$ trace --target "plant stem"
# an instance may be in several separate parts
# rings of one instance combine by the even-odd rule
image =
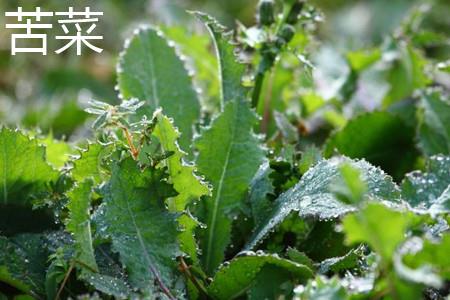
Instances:
[[[252,95],[252,106],[253,108],[257,108],[261,92],[264,80],[265,74],[265,72],[258,72],[255,79],[255,83]]]
[[[180,267],[182,271],[189,280],[191,280],[191,281],[197,289],[197,290],[203,294],[208,298],[209,296],[206,290],[203,285],[200,284],[195,277],[196,276],[193,276],[189,269],[189,267],[184,260],[183,257],[180,257]]]
[[[76,262],[72,261],[67,272],[59,289],[56,295],[55,300],[59,300],[62,292],[65,286],[66,285],[71,273],[72,273],[73,269],[74,269],[75,263]]]

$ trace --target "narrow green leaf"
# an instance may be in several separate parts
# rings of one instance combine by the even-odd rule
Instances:
[[[269,161],[265,161],[260,167],[252,180],[250,184],[249,196],[248,198],[252,209],[252,213],[255,224],[259,225],[270,212],[272,208],[272,201],[268,200],[268,195],[274,193],[274,188],[271,180],[269,176],[273,171],[270,167]]]
[[[152,282],[159,282],[169,288],[173,285],[176,263],[175,259],[180,253],[178,249],[177,238],[178,234],[177,225],[177,216],[167,211],[165,207],[165,199],[177,195],[170,185],[165,182],[166,177],[163,170],[148,168],[141,172],[133,159],[129,158],[113,166],[111,181],[103,188],[104,203],[100,208],[98,217],[100,234],[105,235],[111,238],[114,251],[119,253],[121,262],[128,270],[130,282],[133,286],[144,290],[153,289]]]
[[[289,271],[296,278],[302,281],[304,281],[313,276],[313,272],[307,267],[289,260],[281,258],[277,255],[258,253],[247,251],[230,261],[220,267],[215,275],[211,284],[208,288],[209,293],[216,299],[234,299],[244,294],[249,289],[263,267],[267,265],[272,265],[284,270]]]
[[[69,203],[67,206],[70,213],[69,220],[66,226],[67,231],[71,233],[73,236],[75,244],[75,255],[77,260],[94,271],[99,271],[96,263],[92,241],[90,218],[91,196],[93,185],[93,181],[88,179],[81,183],[80,183],[68,193]]]
[[[167,115],[175,119],[175,125],[184,133],[179,142],[184,149],[188,149],[193,135],[193,126],[200,116],[200,105],[190,77],[172,42],[167,41],[160,31],[150,28],[140,28],[127,44],[125,50],[122,54],[118,66],[118,86],[123,99],[137,98],[147,103],[147,106],[140,110],[150,118],[157,108],[162,107]]]
[[[426,155],[430,155],[441,154],[450,155],[450,102],[448,99],[444,99],[443,95],[437,91],[427,91],[422,96],[419,107],[419,119],[418,134],[419,146]]]
[[[231,40],[232,32],[226,32],[227,29],[212,17],[204,13],[198,12],[194,12],[194,14],[198,19],[204,23],[211,35],[214,42],[217,57],[219,64],[219,77],[221,84],[221,102],[223,107],[227,101],[246,98],[245,97],[248,91],[242,84],[241,80],[245,72],[245,65],[242,64],[236,61],[235,47],[232,45]]]
[[[371,165],[364,160],[356,161],[344,157],[327,160],[323,160],[307,172],[295,186],[283,194],[275,201],[273,210],[261,225],[255,231],[245,249],[251,249],[288,216],[292,211],[296,211],[301,218],[311,217],[322,219],[335,219],[355,210],[355,207],[344,203],[338,200],[332,190],[331,186],[341,175],[340,169],[342,165],[347,164],[359,171],[363,180],[367,186],[367,190],[364,198],[394,201],[398,201],[400,195],[398,187],[392,182],[392,178],[379,169]]]
[[[253,134],[252,129],[257,120],[255,113],[250,109],[249,104],[243,101],[231,101],[226,104],[223,112],[212,122],[211,127],[203,131],[202,135],[194,144],[198,152],[197,166],[199,170],[213,186],[213,195],[202,202],[205,208],[205,212],[201,219],[207,226],[202,246],[203,263],[208,273],[212,273],[224,258],[224,252],[230,240],[230,234],[232,221],[230,216],[233,211],[242,207],[245,195],[252,179],[264,159],[264,151],[261,147],[259,139]]]
[[[51,167],[45,160],[45,148],[38,145],[37,139],[31,139],[20,132],[11,130],[3,127],[0,131],[0,205],[6,205],[10,204],[17,205],[22,205],[29,204],[30,193],[40,192],[46,190],[46,184],[56,180],[58,172]]]
[[[154,132],[155,136],[159,139],[163,152],[171,152],[175,153],[165,160],[171,182],[178,195],[168,201],[169,211],[176,212],[183,212],[188,209],[188,206],[194,202],[200,200],[201,197],[210,195],[211,192],[207,184],[199,177],[195,174],[196,170],[196,166],[187,164],[184,160],[186,153],[180,149],[177,142],[180,136],[180,134],[169,119],[163,115],[161,111],[157,111],[155,115],[157,122]],[[180,234],[181,250],[187,254],[195,261],[197,261],[197,247],[193,231],[197,225],[195,220],[190,220],[190,215],[184,214],[180,217],[179,222],[183,230]]]

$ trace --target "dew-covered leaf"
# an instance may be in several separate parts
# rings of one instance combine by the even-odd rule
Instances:
[[[0,237],[0,281],[16,288],[21,291],[37,297],[44,294],[44,286],[47,263],[49,253],[45,245],[45,238],[40,234],[23,234],[12,238]]]
[[[379,169],[362,160],[357,161],[342,157],[323,160],[309,170],[294,187],[281,195],[274,203],[274,208],[267,219],[256,230],[246,246],[247,249],[251,249],[288,216],[293,211],[297,211],[300,218],[310,217],[322,219],[332,219],[340,217],[356,209],[352,206],[344,203],[338,200],[332,191],[331,186],[341,175],[340,168],[343,164],[348,164],[359,171],[363,180],[367,186],[367,191],[364,198],[372,198],[381,200],[398,201],[400,195],[398,187],[392,182],[392,178]]]
[[[217,299],[234,299],[244,294],[250,287],[264,266],[271,265],[287,271],[292,274],[293,277],[301,281],[304,281],[313,276],[313,272],[307,267],[289,260],[281,258],[279,256],[271,254],[248,252],[243,252],[241,255],[226,263],[221,266],[220,267],[215,275],[211,284],[208,288],[208,290],[213,297]]]
[[[159,140],[163,151],[166,152],[172,152],[173,154],[165,160],[171,182],[178,195],[168,200],[169,211],[176,212],[185,212],[194,201],[199,201],[201,197],[210,195],[211,192],[207,184],[196,174],[196,167],[187,163],[185,160],[186,153],[180,149],[177,142],[180,136],[180,134],[169,119],[160,112],[159,110],[155,115],[157,122],[154,133]],[[189,214],[183,214],[179,219],[179,223],[183,230],[179,235],[181,249],[195,261],[197,261],[197,245],[195,240],[194,231],[197,222],[191,219]]]
[[[402,183],[402,196],[413,208],[430,212],[434,214],[447,213],[450,211],[450,157],[441,155],[437,155],[429,158],[427,162],[426,172],[416,171],[407,174]]]
[[[180,254],[177,242],[177,216],[167,211],[165,207],[165,199],[177,195],[170,184],[165,182],[166,177],[163,169],[148,168],[141,172],[135,161],[129,158],[114,165],[112,169],[112,177],[103,190],[104,198],[104,203],[100,208],[98,215],[99,231],[102,235],[108,236],[112,239],[113,250],[119,253],[122,264],[126,267],[129,274],[130,282],[133,286],[143,290],[153,289],[151,282],[159,281],[167,287],[172,287],[176,265],[175,258]]]
[[[232,222],[230,214],[235,210],[241,208],[249,185],[263,160],[264,152],[259,140],[253,133],[252,129],[257,120],[256,115],[245,101],[239,100],[235,101],[228,101],[223,111],[202,134],[195,142],[195,147],[198,151],[197,165],[200,173],[206,177],[213,187],[213,193],[211,197],[207,197],[202,203],[206,211],[201,217],[201,221],[207,225],[202,244],[203,263],[207,271],[212,273],[224,258],[224,252],[230,240],[231,226]]]

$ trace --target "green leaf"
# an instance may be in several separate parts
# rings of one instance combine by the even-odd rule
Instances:
[[[332,189],[334,193],[340,201],[350,204],[355,204],[361,201],[363,197],[367,190],[367,187],[364,181],[362,180],[360,171],[354,168],[349,164],[343,164],[340,168],[340,176],[336,182],[332,185]]]
[[[324,299],[333,300],[345,300],[350,299],[346,291],[337,277],[334,277],[330,279],[323,277],[317,277],[313,280],[309,281],[306,286],[301,286],[297,287],[294,291],[298,299],[307,300],[326,300]]]
[[[346,234],[346,240],[348,244],[361,243],[366,242],[387,262],[391,261],[393,255],[398,246],[406,239],[405,235],[408,228],[415,220],[415,216],[411,213],[407,211],[394,211],[381,204],[375,203],[370,203],[361,211],[347,216],[342,220],[343,227]]]
[[[201,221],[205,223],[207,227],[202,246],[203,263],[208,273],[212,273],[224,258],[224,252],[230,240],[231,222],[231,213],[242,207],[244,198],[251,180],[257,171],[263,160],[264,153],[259,140],[253,133],[252,129],[258,119],[254,112],[245,101],[228,101],[223,112],[212,122],[211,127],[204,130],[201,136],[196,140],[194,145],[198,152],[197,166],[199,171],[213,185],[213,194],[202,202],[206,211],[202,216]]]
[[[408,202],[413,207],[418,210],[424,210],[433,213],[445,213],[450,211],[450,157],[439,155],[430,158],[427,162],[426,172],[416,171],[407,174],[402,183],[402,198]]]
[[[104,201],[98,215],[99,225],[98,229],[101,234],[111,238],[114,251],[119,253],[121,262],[128,270],[130,282],[133,286],[143,290],[152,290],[152,282],[159,282],[169,288],[173,286],[174,272],[176,265],[175,259],[180,253],[178,249],[177,238],[178,234],[177,225],[177,216],[167,211],[165,207],[165,199],[177,195],[172,188],[165,180],[164,170],[160,169],[147,168],[142,172],[132,159],[128,158],[112,167],[112,178],[103,189]]]
[[[199,12],[194,12],[194,14],[198,19],[204,23],[211,35],[214,42],[217,57],[219,64],[219,75],[221,86],[221,98],[222,108],[225,104],[225,102],[238,99],[244,99],[249,89],[243,87],[241,82],[242,78],[245,73],[245,65],[236,61],[235,48],[231,43],[231,39],[232,33],[230,32],[226,33],[226,28],[220,24],[212,17],[206,14]]]
[[[117,299],[128,299],[128,297],[131,293],[131,290],[127,284],[121,279],[110,276],[97,273],[90,273],[92,274],[86,275],[87,279],[86,279],[89,283],[91,285],[97,290],[108,295],[114,296]]]
[[[183,212],[188,209],[189,205],[198,200],[204,196],[209,196],[211,192],[207,184],[199,177],[195,174],[196,170],[195,166],[187,164],[184,160],[185,154],[179,147],[177,142],[180,136],[180,134],[169,119],[163,115],[161,111],[157,111],[155,115],[157,122],[154,132],[155,136],[159,139],[162,149],[166,153],[171,152],[175,153],[165,160],[171,182],[178,195],[168,201],[169,211],[176,212]],[[190,219],[189,215],[185,214],[180,217],[179,222],[184,231],[180,234],[181,250],[187,254],[195,261],[197,261],[197,247],[193,231],[197,225],[195,221]]]
[[[214,54],[211,50],[211,45],[209,35],[196,32],[192,32],[189,28],[179,26],[179,27],[170,26],[172,27],[163,27],[162,29],[167,37],[177,43],[183,53],[187,55],[187,60],[191,59],[196,71],[194,75],[194,79],[197,79],[195,84],[200,86],[204,92],[202,95],[202,107],[209,111],[217,111],[219,106],[220,90],[220,86],[219,79],[217,75],[218,64]]]
[[[82,274],[81,278],[96,289],[101,292],[119,299],[128,299],[132,293],[132,289],[129,284],[127,278],[124,267],[120,263],[116,254],[112,252],[110,244],[101,244],[96,247],[95,252],[95,256],[99,270],[99,273],[88,273]]]
[[[272,265],[284,270],[289,271],[293,276],[293,277],[303,281],[313,276],[313,272],[307,267],[289,260],[281,258],[277,255],[246,251],[242,253],[237,257],[221,266],[215,275],[211,284],[208,288],[209,293],[216,299],[234,299],[244,294],[250,287],[263,267],[267,265]]]
[[[359,116],[352,120],[342,129],[331,136],[326,143],[324,150],[325,157],[331,157],[336,149],[341,154],[354,158],[365,158],[371,163],[381,168],[393,176],[397,179],[401,179],[406,172],[409,171],[417,156],[414,143],[414,128],[408,126],[398,117],[386,112],[374,112]]]
[[[419,146],[425,154],[429,156],[437,154],[443,154],[450,155],[450,103],[448,99],[444,99],[443,95],[437,91],[428,91],[423,93],[420,102],[418,116],[419,120],[418,133]]]
[[[342,165],[347,164],[358,170],[367,186],[366,198],[371,198],[392,201],[398,201],[400,195],[398,187],[392,182],[392,178],[388,176],[381,170],[371,165],[364,160],[356,161],[343,157],[323,160],[309,170],[294,187],[284,193],[275,201],[273,209],[268,218],[258,227],[246,246],[246,249],[251,249],[288,216],[292,211],[296,211],[301,218],[312,217],[322,219],[336,219],[356,209],[353,206],[340,202],[332,191],[330,185],[336,181],[341,175],[340,169]]]
[[[48,135],[47,137],[39,139],[39,143],[44,145],[46,149],[46,157],[49,163],[56,168],[62,168],[69,159],[70,154],[72,154],[72,147],[68,143],[54,139],[52,135]]]
[[[415,269],[422,268],[426,267],[426,266],[430,267],[446,280],[450,280],[450,256],[448,255],[450,252],[450,235],[447,231],[443,236],[441,241],[435,242],[428,240],[423,241],[421,247],[420,251],[416,251],[416,253],[409,253],[403,257],[403,261],[409,266]]]
[[[366,69],[376,62],[381,58],[382,54],[380,49],[376,48],[368,51],[363,50],[357,51],[348,52],[346,56],[349,63],[352,69],[358,72],[364,71]]]
[[[118,83],[121,95],[125,99],[136,98],[146,102],[147,106],[141,110],[150,118],[157,108],[162,107],[168,116],[174,118],[176,126],[184,133],[179,142],[183,149],[188,149],[193,135],[193,126],[200,116],[200,105],[190,77],[175,48],[163,36],[161,32],[150,28],[141,28],[130,40],[121,56],[118,67]]]
[[[19,131],[13,131],[3,127],[0,131],[0,205],[29,205],[30,194],[41,192],[46,190],[46,184],[56,180],[59,173],[51,167],[45,160],[45,148],[38,145],[37,139],[31,139]]]
[[[74,187],[68,194],[69,202],[67,206],[70,214],[66,227],[67,231],[72,234],[75,242],[75,256],[77,260],[90,269],[89,271],[99,271],[96,263],[92,241],[90,218],[91,201],[91,197],[93,185],[93,181],[88,179]]]
[[[14,287],[23,292],[37,297],[44,294],[44,286],[47,261],[49,253],[45,245],[43,236],[40,234],[23,234],[10,239],[0,236],[0,268],[0,282],[6,283]]]
[[[385,108],[412,95],[414,90],[425,87],[430,82],[425,72],[426,62],[423,56],[409,45],[403,44],[399,42],[393,42],[389,45],[389,49],[385,50],[385,56],[394,58],[391,63],[391,67],[386,74],[386,78],[390,86],[388,93],[385,96],[383,100],[383,107]]]
[[[348,252],[345,256],[329,258],[321,262],[319,266],[319,273],[323,274],[327,274],[329,272],[338,273],[344,270],[354,269],[354,268],[358,267],[358,263],[363,251],[362,247],[359,247]]]
[[[110,146],[106,145],[102,145],[98,143],[88,144],[86,149],[80,150],[78,158],[72,161],[73,166],[71,172],[72,176],[76,181],[81,182],[89,178],[93,179],[95,183],[100,183],[105,176],[104,175],[102,169],[103,164],[103,160],[105,156],[109,154],[110,150]]]
[[[272,201],[268,200],[268,195],[274,193],[274,188],[271,180],[270,175],[273,171],[270,167],[269,161],[265,161],[260,167],[250,183],[250,187],[249,194],[248,198],[252,209],[252,213],[255,224],[259,225],[270,212],[272,208]]]

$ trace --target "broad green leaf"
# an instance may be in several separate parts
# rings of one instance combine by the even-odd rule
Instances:
[[[97,273],[92,273],[88,275],[87,274],[85,280],[97,290],[108,295],[114,296],[116,300],[117,299],[128,299],[128,297],[131,293],[131,289],[122,279],[110,276]]]
[[[98,143],[88,144],[86,149],[80,150],[78,158],[72,161],[73,166],[71,172],[72,176],[76,181],[81,182],[89,178],[93,179],[95,183],[100,183],[104,176],[102,170],[103,160],[110,150],[110,146],[106,145],[102,145]]]
[[[176,265],[175,258],[180,255],[177,242],[177,216],[167,211],[165,207],[165,199],[177,195],[170,185],[165,182],[166,177],[163,169],[146,168],[143,172],[130,157],[123,161],[114,165],[112,169],[112,177],[103,190],[104,200],[97,217],[99,222],[98,229],[100,234],[111,237],[114,252],[119,253],[121,262],[128,270],[130,282],[133,286],[143,290],[153,290],[152,283],[159,281],[168,288],[172,287]]]
[[[322,219],[335,219],[355,210],[353,206],[344,203],[338,200],[332,190],[331,186],[341,175],[340,169],[342,165],[347,164],[356,169],[360,172],[361,176],[367,187],[367,191],[364,196],[366,198],[393,201],[398,201],[400,195],[398,187],[392,182],[392,178],[379,169],[362,160],[356,161],[343,157],[323,160],[309,170],[294,187],[284,193],[275,201],[273,209],[268,218],[258,227],[246,246],[247,250],[253,248],[270,232],[288,216],[291,212],[296,211],[301,218],[311,217]]]
[[[213,187],[213,194],[202,202],[205,209],[201,219],[207,226],[202,245],[203,263],[207,272],[212,273],[224,258],[224,251],[229,243],[232,220],[231,213],[241,208],[249,185],[263,160],[264,152],[259,140],[253,133],[252,129],[257,120],[255,113],[250,108],[248,103],[239,100],[227,102],[223,111],[212,123],[210,127],[204,130],[201,136],[196,140],[194,145],[198,152],[197,164],[199,172],[206,177]]]
[[[179,142],[183,149],[189,149],[193,134],[193,126],[200,116],[200,105],[190,77],[175,48],[163,36],[161,32],[150,28],[140,28],[127,44],[125,50],[121,56],[118,67],[118,86],[123,99],[137,98],[142,101],[146,101],[147,105],[141,111],[150,118],[157,108],[162,107],[168,116],[174,118],[176,126],[184,133]]]
[[[206,14],[199,12],[194,12],[195,16],[204,23],[211,35],[214,42],[217,57],[219,65],[219,77],[221,85],[221,98],[222,108],[225,104],[225,102],[244,98],[247,93],[247,89],[243,87],[241,82],[242,78],[245,73],[245,65],[242,64],[236,61],[235,48],[231,43],[232,32],[226,32],[226,28],[220,24],[212,17]]]
[[[444,98],[439,91],[428,91],[423,93],[419,107],[419,121],[418,134],[419,146],[426,155],[430,155],[441,154],[450,155],[450,101]]]
[[[95,249],[95,256],[99,271],[98,273],[84,273],[81,278],[83,280],[100,292],[113,296],[118,299],[128,299],[132,293],[132,289],[129,285],[125,269],[121,264],[116,253],[112,253],[110,244],[100,244]]]
[[[216,299],[234,299],[244,294],[252,285],[257,276],[264,266],[271,265],[287,271],[291,273],[293,277],[303,281],[313,276],[313,272],[307,267],[289,260],[281,258],[277,255],[246,251],[246,252],[241,253],[241,255],[226,263],[220,267],[215,275],[211,284],[208,288],[209,293]]]
[[[194,202],[199,200],[204,196],[209,196],[211,192],[207,184],[199,177],[195,174],[196,170],[195,166],[187,164],[184,160],[186,153],[180,149],[177,142],[180,136],[180,134],[169,119],[163,115],[161,111],[157,111],[155,115],[157,122],[154,133],[159,140],[163,151],[167,153],[174,152],[171,156],[165,160],[171,182],[178,195],[168,201],[169,211],[176,212],[184,212]],[[196,226],[196,221],[190,219],[190,215],[184,214],[179,219],[180,226],[184,229],[180,234],[181,250],[187,254],[195,261],[197,261],[197,247],[193,231]]]
[[[23,292],[37,297],[44,294],[44,288],[45,276],[47,265],[47,261],[49,253],[45,245],[45,240],[41,234],[23,234],[12,238],[0,237],[0,282],[6,283],[14,287]]]
[[[90,219],[91,199],[93,184],[92,180],[87,179],[76,186],[68,193],[69,202],[67,206],[70,214],[66,227],[67,231],[71,233],[73,236],[75,244],[75,256],[77,260],[90,269],[89,271],[98,271],[93,248],[92,239]]]
[[[407,126],[400,118],[385,112],[374,112],[359,116],[352,120],[342,129],[331,136],[328,140],[325,145],[324,153],[325,157],[331,157],[336,149],[341,154],[354,158],[365,158],[371,163],[381,168],[398,179],[402,178],[404,173],[410,170],[417,156],[414,143],[414,128]]]
[[[427,162],[426,172],[416,171],[407,174],[402,183],[402,196],[414,209],[423,210],[436,214],[450,212],[450,157],[439,155],[430,158]]]
[[[415,216],[411,213],[407,211],[394,211],[379,203],[370,203],[362,211],[346,216],[342,221],[344,230],[346,234],[346,240],[348,244],[361,243],[367,243],[387,262],[391,261],[393,255],[398,246],[406,239],[405,235],[408,228],[415,220]]]
[[[289,300],[292,293],[293,285],[291,281],[295,280],[294,276],[287,270],[281,268],[274,265],[267,265],[262,268],[252,284],[250,289],[247,292],[247,300],[272,299],[281,299],[285,296]]]
[[[3,127],[0,131],[0,205],[25,205],[29,204],[31,193],[41,192],[46,190],[46,184],[56,180],[59,173],[51,167],[46,161],[45,156],[45,148],[38,145],[37,139],[31,139],[19,131],[14,131]]]

